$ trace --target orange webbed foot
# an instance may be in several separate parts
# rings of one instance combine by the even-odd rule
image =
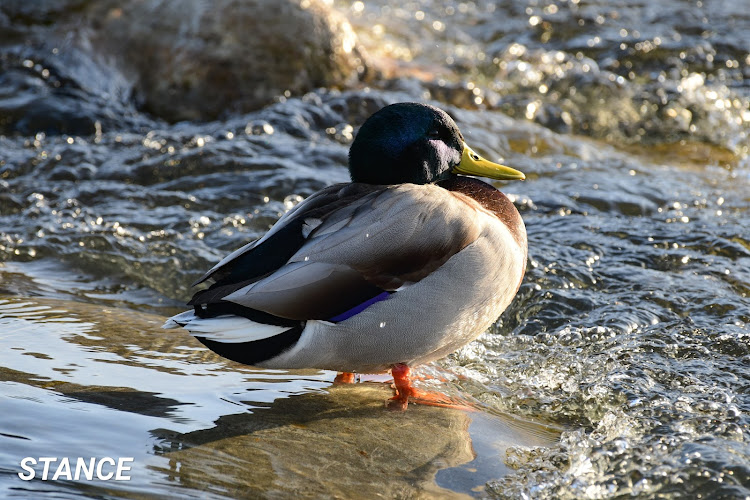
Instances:
[[[406,364],[401,363],[393,366],[391,371],[394,381],[395,395],[387,403],[388,408],[394,410],[403,411],[407,409],[409,402],[431,406],[436,406],[470,411],[474,409],[466,402],[449,397],[441,393],[423,391],[416,388],[411,384],[410,369]]]
[[[355,374],[350,372],[341,372],[336,375],[334,380],[334,384],[351,384],[355,383]]]
[[[410,373],[410,369],[406,364],[400,363],[392,366],[391,373],[393,378],[395,393],[393,397],[388,400],[387,407],[392,410],[405,411],[408,405],[409,397],[416,396],[417,390],[411,384]]]

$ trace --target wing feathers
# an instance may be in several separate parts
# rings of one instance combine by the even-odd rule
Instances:
[[[443,188],[432,185],[381,186],[351,184],[331,187],[314,195],[283,217],[265,237],[235,253],[235,258],[224,260],[205,276],[218,280],[211,288],[197,293],[189,304],[221,307],[229,303],[289,320],[330,319],[386,291],[392,292],[421,280],[478,238],[483,228],[471,211],[475,209]]]
[[[436,270],[450,258],[478,238],[482,229],[471,215],[471,208],[442,189],[435,186],[408,186],[392,187],[369,197],[366,204],[357,204],[349,208],[349,218],[336,217],[336,222],[327,220],[313,231],[306,242],[295,255],[290,258],[290,263],[306,259],[341,264],[345,264],[358,272],[369,282],[385,290],[394,290],[407,284],[417,282]]]
[[[236,283],[232,283],[224,285],[216,284],[207,289],[196,292],[187,305],[206,304],[214,303],[218,302],[228,295],[254,282],[254,278]]]
[[[194,336],[222,343],[241,343],[257,341],[278,335],[290,329],[289,327],[271,325],[255,322],[240,316],[227,315],[210,318],[198,318],[193,311],[188,311],[168,319],[163,327],[168,329],[182,326]]]
[[[351,268],[323,263],[312,263],[303,262],[288,265],[278,272],[258,282],[236,291],[222,299],[247,307],[289,319],[307,320],[312,319],[328,319],[352,308],[382,293],[383,290],[367,282],[360,274]]]

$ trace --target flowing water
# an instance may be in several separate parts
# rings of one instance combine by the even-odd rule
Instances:
[[[370,496],[484,496],[504,498],[750,498],[750,27],[747,4],[727,1],[405,1],[333,2],[348,19],[380,72],[367,86],[281,97],[261,110],[210,122],[164,123],[140,111],[126,92],[104,92],[120,85],[99,68],[50,59],[48,48],[7,39],[0,63],[0,207],[0,489],[6,497],[75,497],[81,493],[105,497]],[[516,300],[482,338],[421,372],[438,377],[422,383],[473,402],[476,412],[418,407],[399,415],[381,410],[389,391],[382,382],[331,388],[333,373],[256,370],[220,360],[183,333],[157,328],[191,296],[189,284],[229,251],[263,234],[278,217],[316,189],[347,179],[346,152],[359,123],[384,104],[407,100],[431,101],[452,113],[473,149],[525,171],[527,181],[497,186],[512,197],[527,224],[530,265]],[[131,482],[19,481],[20,459],[24,457],[134,457]],[[68,118],[40,127],[30,117],[41,94]],[[49,82],[56,79],[67,92],[49,92]],[[27,115],[13,117],[21,100]]]

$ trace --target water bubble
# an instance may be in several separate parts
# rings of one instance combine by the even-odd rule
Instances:
[[[258,120],[250,122],[246,125],[245,130],[246,135],[271,135],[275,132],[274,128],[271,124],[264,120]]]

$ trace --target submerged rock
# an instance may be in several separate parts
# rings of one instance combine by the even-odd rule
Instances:
[[[462,411],[433,407],[411,406],[406,414],[384,410],[382,401],[391,393],[385,384],[358,384],[352,386],[334,387],[317,394],[302,394],[275,401],[266,408],[260,407],[248,412],[221,416],[210,428],[183,434],[157,429],[151,431],[159,443],[155,453],[169,459],[169,467],[157,469],[191,490],[210,491],[219,488],[233,497],[362,498],[471,498],[458,492],[445,489],[435,484],[435,475],[439,470],[470,462],[474,457],[469,432],[470,416]]]
[[[262,107],[286,91],[296,94],[306,92],[318,87],[342,87],[356,82],[364,72],[365,65],[350,24],[320,0],[224,0],[213,2],[168,0],[164,1],[133,1],[101,7],[93,16],[92,46],[108,55],[125,76],[133,79],[135,97],[142,109],[169,121],[213,119],[229,112],[244,112]]]

